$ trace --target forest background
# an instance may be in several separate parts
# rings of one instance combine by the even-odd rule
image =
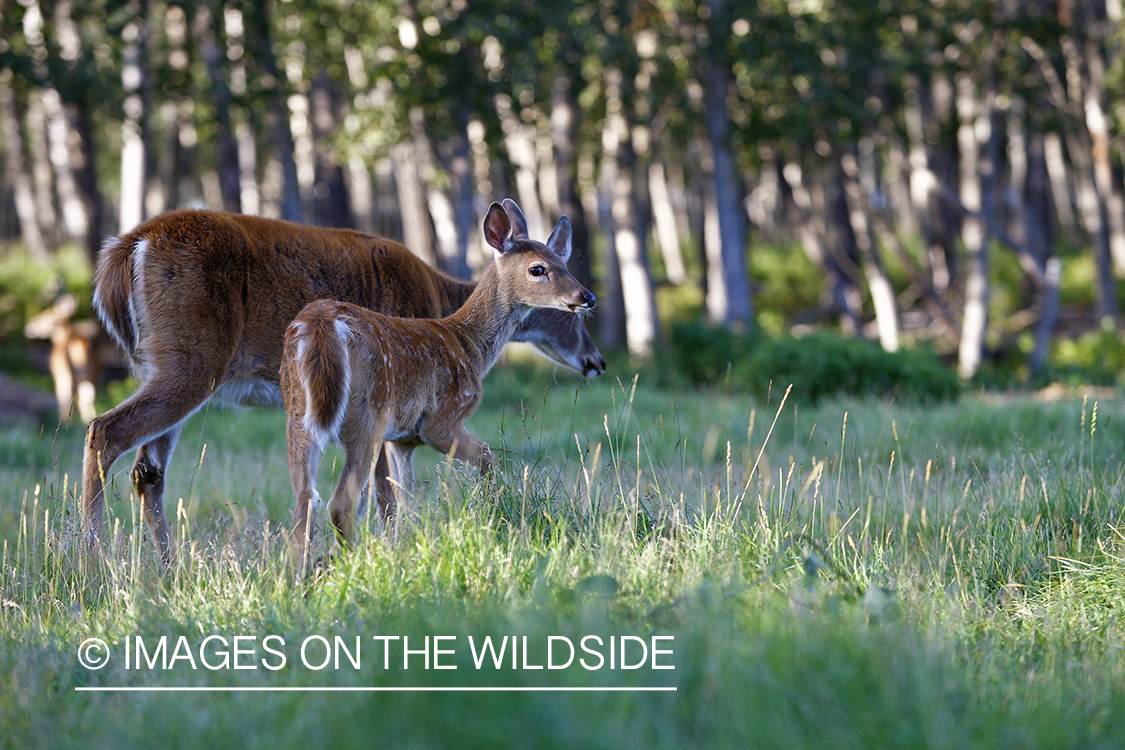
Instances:
[[[1125,361],[1118,331],[1125,260],[1125,201],[1120,124],[1125,112],[1120,0],[904,0],[606,0],[533,4],[503,0],[260,0],[180,2],[153,0],[3,0],[0,4],[0,238],[8,267],[21,258],[60,272],[62,281],[32,289],[14,273],[0,273],[0,336],[23,347],[23,324],[68,286],[89,304],[89,268],[104,238],[169,209],[195,205],[390,235],[453,275],[469,276],[486,261],[478,227],[488,201],[511,194],[525,210],[533,236],[545,236],[557,215],[568,214],[575,225],[576,272],[599,293],[595,330],[602,348],[649,356],[684,323],[703,326],[704,342],[753,330],[775,335],[824,326],[877,342],[887,352],[923,345],[978,380],[1049,379],[1077,368],[1085,378],[1115,379]]]
[[[1120,0],[611,0],[538,2],[422,0],[0,0],[0,488],[0,739],[0,747],[218,747],[239,736],[249,746],[411,746],[686,747],[1125,748],[1125,569],[1121,299],[1125,262],[1125,185],[1122,167],[1125,71]],[[561,213],[574,221],[577,271],[600,297],[592,326],[611,363],[605,377],[583,382],[521,367],[496,368],[471,428],[497,448],[501,470],[483,482],[431,453],[417,462],[426,497],[401,535],[365,532],[362,543],[310,581],[290,576],[284,542],[293,497],[284,461],[284,421],[275,411],[202,409],[186,429],[168,478],[181,563],[160,574],[122,460],[102,559],[84,566],[77,541],[82,426],[10,420],[8,381],[45,381],[46,344],[29,346],[26,323],[73,294],[78,318],[90,316],[90,266],[104,238],[169,209],[195,205],[368,230],[393,237],[449,272],[466,277],[488,262],[479,227],[489,200],[515,197],[541,239]],[[295,645],[311,634],[519,635],[541,643],[554,634],[674,635],[677,669],[656,673],[461,669],[462,683],[414,669],[235,671],[86,668],[79,649],[93,637],[119,655],[130,637],[279,634]],[[104,695],[89,688],[224,690],[217,695]],[[968,386],[1036,386],[1036,394],[990,393],[933,403]],[[585,695],[579,690],[657,685],[677,692]],[[298,687],[388,692],[308,695]],[[102,392],[103,406],[130,392],[128,384]],[[1050,381],[1108,389],[1037,389]],[[545,686],[567,692],[484,692]]]

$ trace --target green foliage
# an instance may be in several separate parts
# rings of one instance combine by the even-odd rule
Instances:
[[[671,385],[679,381],[685,385],[696,386],[727,385],[733,364],[743,360],[751,355],[760,339],[758,335],[751,333],[738,333],[725,326],[695,320],[675,323],[669,327],[669,347],[661,349],[657,359],[655,373],[661,383]]]
[[[729,390],[749,393],[764,401],[792,384],[792,398],[811,403],[837,396],[860,396],[927,401],[943,401],[957,398],[963,389],[959,379],[934,353],[926,349],[901,350],[890,354],[874,343],[827,333],[814,333],[804,337],[786,336],[771,338],[758,333],[734,333],[726,327],[695,322],[674,325],[670,332],[670,345],[657,362],[657,378],[664,383],[682,382],[694,386],[716,386]]]
[[[91,270],[88,260],[81,248],[73,244],[61,245],[46,263],[33,257],[21,246],[0,247],[0,338],[22,336],[23,327],[27,320],[50,305],[56,293],[66,291],[76,294],[86,304],[85,313],[89,314]]]
[[[1079,335],[1075,338],[1059,338],[1053,342],[1051,358],[1052,375],[1055,379],[1071,384],[1089,383],[1107,385],[1120,383],[1125,371],[1125,341],[1119,332],[1111,328],[1104,328]]]
[[[928,401],[957,399],[962,389],[956,374],[948,368],[930,351],[921,349],[887,352],[875,343],[826,333],[815,333],[804,337],[786,336],[762,342],[747,359],[732,368],[732,382],[763,398],[792,384],[792,397],[810,402],[841,395]]]
[[[754,292],[754,301],[758,324],[766,334],[779,335],[787,330],[792,320],[800,314],[819,305],[824,278],[824,270],[810,259],[805,251],[796,243],[755,243],[750,256],[750,270]]]

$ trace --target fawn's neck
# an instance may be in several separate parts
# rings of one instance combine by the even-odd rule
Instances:
[[[529,310],[526,306],[517,302],[502,290],[498,273],[493,265],[482,276],[475,289],[461,308],[445,319],[458,333],[467,351],[473,359],[482,377],[491,368]]]

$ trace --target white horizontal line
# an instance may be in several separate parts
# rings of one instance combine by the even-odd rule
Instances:
[[[311,686],[307,687],[289,686],[267,687],[199,686],[150,686],[146,687],[134,686],[77,686],[73,689],[77,692],[675,692],[679,689],[675,686],[609,687],[493,687],[489,686],[471,687],[456,687],[418,686],[396,687],[360,686],[356,687],[336,686]]]

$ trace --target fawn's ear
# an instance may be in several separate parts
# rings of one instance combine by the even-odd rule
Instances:
[[[500,203],[493,202],[489,208],[484,221],[484,232],[487,243],[499,253],[503,253],[510,249],[513,243],[512,230],[512,224],[508,214]]]
[[[546,245],[559,259],[564,265],[568,262],[572,252],[572,230],[570,221],[568,217],[564,215],[559,219],[547,241]]]
[[[529,237],[527,223],[522,211],[515,201],[509,198],[504,198],[502,202],[503,207],[508,216],[511,223],[513,239],[525,239]]]

